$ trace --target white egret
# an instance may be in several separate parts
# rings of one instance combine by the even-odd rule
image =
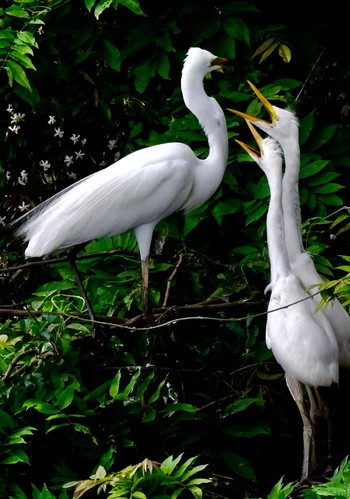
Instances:
[[[250,86],[270,115],[271,122],[234,110],[229,110],[253,123],[271,137],[278,141],[283,151],[285,163],[285,172],[283,178],[283,187],[282,198],[284,218],[284,226],[287,250],[290,263],[293,273],[297,275],[307,289],[324,281],[317,271],[312,258],[308,252],[304,249],[301,230],[301,214],[298,183],[300,167],[299,122],[294,112],[288,109],[283,109],[272,105],[252,83],[248,81]],[[350,317],[337,298],[335,298],[328,303],[323,305],[323,310],[331,324],[339,346],[339,364],[341,368],[350,368]],[[314,298],[319,305],[322,299],[317,293]]]
[[[284,232],[284,221],[282,203],[282,152],[278,142],[270,137],[263,139],[249,122],[248,123],[259,147],[259,152],[237,140],[264,172],[267,178],[270,190],[270,199],[266,222],[267,238],[271,277],[269,287],[270,294],[266,328],[266,343],[285,372],[287,386],[299,410],[303,424],[303,463],[300,483],[306,481],[309,475],[310,465],[314,465],[313,458],[314,454],[313,421],[319,395],[318,388],[322,386],[328,387],[339,382],[338,345],[331,326],[322,310],[317,311],[314,302],[290,266]],[[305,385],[310,402],[310,409],[306,405],[303,395],[302,385]]]
[[[150,249],[155,225],[177,210],[188,212],[200,206],[211,197],[220,185],[227,165],[228,147],[227,127],[224,113],[216,100],[205,93],[203,82],[204,76],[228,64],[230,59],[218,57],[206,50],[193,46],[187,52],[182,71],[181,88],[185,105],[197,118],[208,140],[209,152],[205,159],[199,159],[187,144],[176,142],[155,145],[133,152],[105,169],[92,174],[60,192],[36,207],[18,221],[22,222],[16,233],[28,243],[25,253],[25,258],[42,257],[102,237],[116,235],[133,230],[137,241],[141,260],[143,313],[150,317],[148,294],[148,269]],[[91,310],[91,319],[95,321]]]

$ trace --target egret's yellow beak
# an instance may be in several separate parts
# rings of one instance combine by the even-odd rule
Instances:
[[[255,122],[257,121],[264,122],[272,126],[279,118],[272,105],[255,86],[255,85],[248,80],[246,80],[268,113],[271,119],[271,123],[259,117],[254,116],[235,110],[227,108],[227,110],[239,116],[243,117],[246,121]]]
[[[256,150],[252,147],[236,139],[235,140],[250,156],[254,156],[261,157],[263,152],[263,139],[261,136],[252,124],[247,118],[246,122],[260,150]]]

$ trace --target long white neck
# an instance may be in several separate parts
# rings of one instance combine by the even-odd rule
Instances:
[[[228,155],[228,141],[226,120],[223,111],[217,101],[213,98],[208,96],[204,89],[203,82],[204,74],[202,79],[198,78],[198,74],[194,79],[190,71],[186,71],[185,65],[182,76],[181,85],[184,102],[187,107],[197,118],[208,140],[209,150],[208,156],[200,162],[200,166],[196,175],[196,184],[197,188],[192,200],[196,203],[191,208],[198,206],[204,202],[216,191],[220,184],[226,168]]]
[[[270,192],[270,199],[266,222],[267,240],[270,263],[271,275],[271,284],[275,283],[279,278],[287,275],[291,272],[286,246],[284,227],[284,220],[282,204],[282,164],[279,168],[275,167],[274,171],[270,171],[266,172],[267,179],[269,184]]]
[[[283,179],[283,195],[282,200],[283,206],[286,244],[290,261],[293,262],[301,253],[305,252],[302,241],[301,224],[301,215],[299,189],[298,185],[300,168],[300,150],[297,128],[290,137],[282,145],[285,161],[285,173]]]

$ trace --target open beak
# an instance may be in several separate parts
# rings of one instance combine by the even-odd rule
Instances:
[[[235,140],[251,157],[254,156],[261,157],[263,153],[263,139],[261,136],[252,124],[247,118],[246,122],[258,146],[259,150],[256,150],[252,147],[236,139]]]
[[[261,118],[257,117],[235,110],[227,108],[227,110],[237,115],[243,117],[247,121],[255,122],[258,121],[266,123],[271,126],[275,125],[274,124],[279,118],[272,105],[262,94],[255,86],[254,84],[247,80],[248,83],[270,116],[271,122],[269,122]]]
[[[211,63],[211,66],[221,66],[215,70],[218,70],[216,71],[223,72],[223,69],[221,68],[232,66],[233,64],[233,60],[228,58],[221,57],[217,57],[213,59]]]

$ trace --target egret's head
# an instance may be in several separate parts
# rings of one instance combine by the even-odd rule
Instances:
[[[283,145],[284,141],[292,137],[298,136],[299,122],[293,110],[280,108],[271,104],[260,91],[256,88],[254,84],[248,81],[248,83],[269,115],[270,121],[264,119],[257,116],[253,116],[233,109],[227,109],[231,112],[244,118],[248,122],[254,123],[257,127],[263,131]]]

